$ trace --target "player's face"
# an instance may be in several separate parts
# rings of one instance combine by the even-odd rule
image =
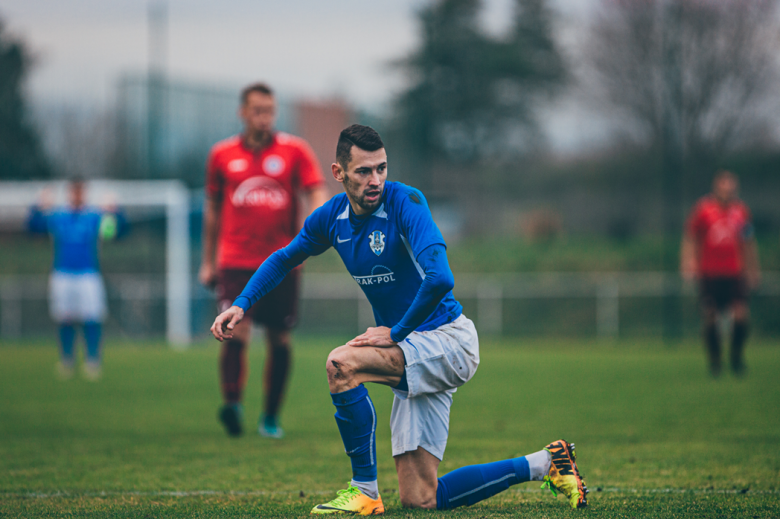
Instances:
[[[387,175],[387,156],[384,148],[371,152],[363,150],[353,145],[351,149],[351,160],[346,170],[336,164],[338,171],[334,170],[334,177],[343,184],[347,195],[356,214],[367,214],[373,212],[378,206],[382,196]]]
[[[250,92],[245,103],[240,110],[240,115],[244,123],[246,132],[256,137],[262,137],[268,135],[272,132],[274,126],[276,114],[276,106],[274,97],[258,92]]]
[[[69,199],[71,206],[75,208],[79,208],[83,206],[85,202],[85,191],[84,184],[79,182],[70,184],[69,190]]]
[[[723,202],[728,202],[735,198],[738,190],[738,184],[736,179],[728,174],[717,178],[713,184],[713,191],[716,198]]]

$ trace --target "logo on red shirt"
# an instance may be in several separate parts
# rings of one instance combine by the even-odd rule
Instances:
[[[708,231],[705,239],[713,246],[727,246],[737,243],[740,232],[733,220],[722,219],[713,222]]]
[[[280,174],[284,171],[285,167],[285,162],[283,158],[278,155],[268,155],[264,160],[262,166],[265,173],[271,176],[276,176]]]
[[[227,168],[229,172],[236,173],[241,172],[246,170],[248,166],[248,161],[245,159],[234,159],[227,164]]]
[[[281,209],[287,206],[289,202],[289,195],[277,181],[265,177],[255,176],[244,180],[236,189],[231,199],[233,205],[237,207],[248,206],[254,207],[263,206],[276,210]]]

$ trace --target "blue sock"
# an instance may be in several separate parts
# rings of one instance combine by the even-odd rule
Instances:
[[[437,510],[450,509],[466,505],[472,505],[505,490],[511,486],[523,482],[530,481],[530,471],[529,464],[525,457],[520,457],[491,463],[461,467],[439,478],[437,492]]]
[[[377,474],[375,432],[376,426],[376,415],[373,404],[365,387],[362,384],[354,388],[340,393],[331,394],[333,402],[337,409],[335,416],[337,423],[346,451],[351,461],[354,480],[368,482],[377,480]]]
[[[88,322],[84,324],[84,334],[86,345],[87,355],[87,361],[92,362],[100,362],[100,347],[102,331],[102,325],[97,322]]]
[[[72,364],[74,361],[74,353],[75,329],[73,325],[69,324],[60,324],[59,329],[60,348],[61,360],[64,364]]]

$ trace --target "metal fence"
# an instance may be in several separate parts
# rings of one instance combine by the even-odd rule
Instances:
[[[482,335],[552,335],[607,338],[661,334],[661,298],[673,290],[682,297],[686,333],[696,333],[698,322],[694,286],[667,282],[676,277],[656,272],[620,273],[456,274],[455,296],[463,303],[465,314],[474,319]],[[299,331],[306,333],[355,334],[374,324],[373,313],[364,295],[348,274],[306,273],[303,279]],[[165,334],[167,304],[164,275],[108,275],[106,280],[110,312],[106,325],[107,334],[131,338],[162,338]],[[0,338],[34,337],[54,333],[54,327],[48,316],[46,276],[0,276]],[[780,336],[780,272],[764,273],[762,285],[752,298],[754,328],[759,335]],[[215,314],[216,307],[212,293],[195,284],[191,300],[193,335],[205,337]]]

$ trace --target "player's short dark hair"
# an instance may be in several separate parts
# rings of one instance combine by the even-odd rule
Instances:
[[[241,105],[245,105],[251,93],[258,93],[269,96],[274,96],[273,90],[265,83],[261,82],[257,82],[249,85],[242,89],[240,96]]]
[[[722,178],[729,178],[736,181],[738,178],[732,171],[725,169],[720,169],[716,171],[716,172],[713,178],[713,182],[719,180]]]
[[[365,151],[372,152],[384,148],[384,144],[379,134],[372,127],[356,124],[354,124],[341,131],[339,138],[336,151],[336,161],[346,170],[351,160],[351,149],[353,145]]]

